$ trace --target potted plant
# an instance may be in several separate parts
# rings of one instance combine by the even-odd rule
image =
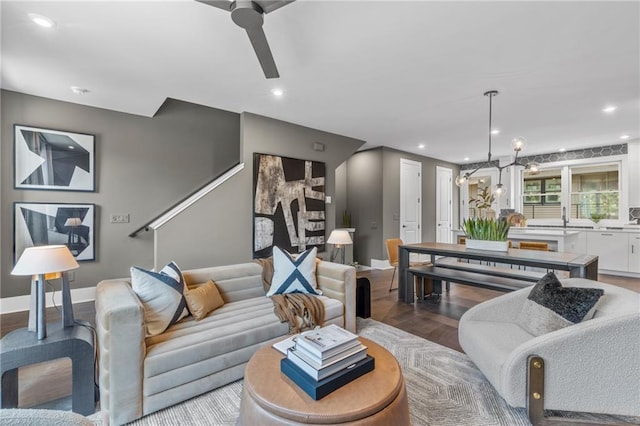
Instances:
[[[508,245],[507,237],[510,225],[504,218],[498,219],[472,218],[463,220],[463,230],[466,235],[466,239],[465,243],[467,248],[478,249],[502,251],[508,251]]]
[[[607,216],[606,214],[602,213],[592,213],[590,216],[591,220],[595,223],[594,229],[598,229],[599,227],[598,222],[602,219],[606,218]]]
[[[495,211],[490,207],[495,200],[495,196],[490,192],[490,186],[486,186],[479,189],[476,197],[470,200],[480,212],[479,216],[490,218],[495,217]]]

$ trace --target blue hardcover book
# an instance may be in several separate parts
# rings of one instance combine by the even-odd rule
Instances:
[[[318,381],[314,380],[302,370],[297,365],[287,358],[281,359],[281,372],[291,379],[297,385],[310,396],[315,400],[319,400],[330,393],[361,376],[373,370],[375,366],[375,359],[368,355],[365,359],[361,360],[342,370],[322,380]]]

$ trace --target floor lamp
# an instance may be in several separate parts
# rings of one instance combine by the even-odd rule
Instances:
[[[335,259],[337,252],[341,252],[341,263],[344,264],[345,262],[345,245],[349,245],[353,244],[352,240],[348,231],[344,230],[336,229],[331,232],[327,243],[335,245],[334,250],[330,258],[330,260],[332,263]]]
[[[46,321],[44,279],[62,278],[62,292],[63,326],[72,326],[74,321],[68,279],[64,272],[78,268],[78,264],[66,245],[52,245],[46,246],[29,247],[25,250],[12,270],[11,275],[20,276],[32,276],[31,299],[29,318],[29,329],[36,332],[38,340],[46,338]]]

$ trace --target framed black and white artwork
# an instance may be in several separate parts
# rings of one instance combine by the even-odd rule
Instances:
[[[14,188],[21,189],[55,190],[95,192],[95,136],[93,135],[45,129],[20,125],[14,125]]]
[[[316,246],[320,252],[325,250],[325,182],[326,170],[325,163],[308,160],[303,160],[265,154],[254,153],[254,183],[253,240],[253,258],[261,258],[271,256],[274,245],[293,253],[298,253]]]
[[[95,204],[42,203],[14,202],[14,264],[26,248],[34,246],[47,245],[66,245],[78,261],[84,261],[95,260]]]

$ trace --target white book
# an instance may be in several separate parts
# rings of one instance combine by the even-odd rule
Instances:
[[[354,355],[364,352],[366,356],[367,347],[363,345],[358,341],[356,341],[355,345],[345,350],[334,356],[320,360],[312,354],[306,351],[303,347],[297,346],[295,348],[295,353],[303,360],[315,369],[320,370],[343,360]]]
[[[355,341],[357,341],[358,336],[338,326],[332,324],[322,328],[301,333],[299,338],[297,339],[296,344],[301,346],[318,357],[323,359],[336,354]]]
[[[273,344],[272,347],[282,353],[286,355],[288,349],[294,347],[299,334],[296,334]]]
[[[365,347],[357,340],[335,349],[330,353],[322,358],[313,352],[309,351],[303,346],[295,344],[295,346],[298,351],[312,361],[313,365],[317,365],[317,368],[321,368],[330,364],[360,350]],[[334,353],[333,351],[338,351]]]
[[[302,370],[314,380],[319,381],[324,379],[344,369],[349,368],[359,361],[367,357],[366,348],[360,351],[321,369],[317,369],[313,367],[301,358],[295,347],[289,349],[287,353],[287,358]]]

